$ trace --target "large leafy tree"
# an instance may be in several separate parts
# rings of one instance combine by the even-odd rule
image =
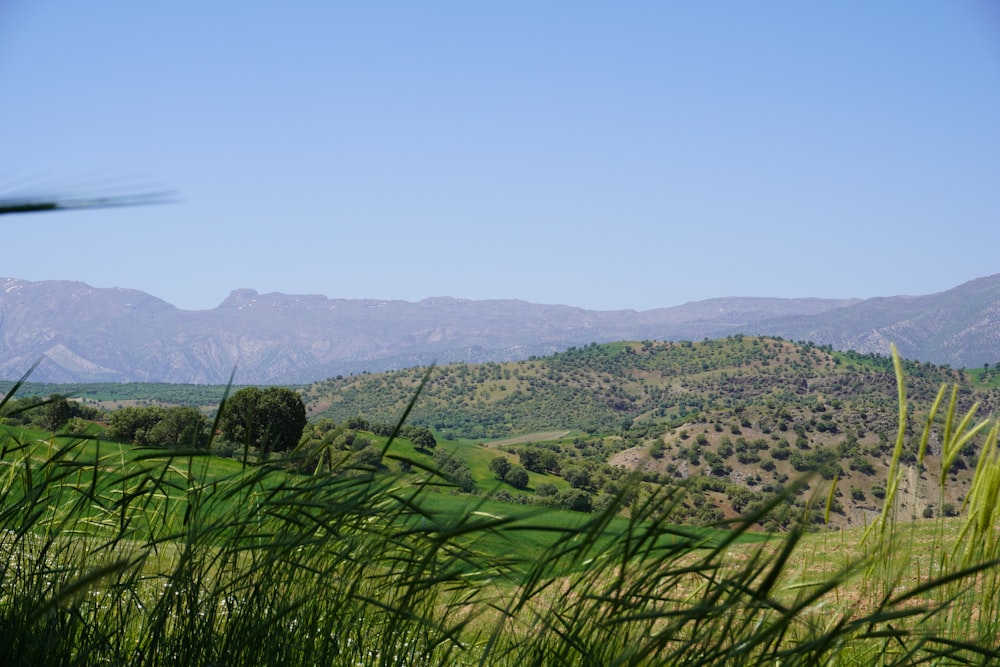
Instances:
[[[305,406],[298,393],[283,387],[271,387],[262,390],[256,387],[247,387],[236,392],[225,402],[220,420],[220,428],[223,438],[232,442],[248,444],[259,449],[263,455],[271,451],[286,451],[292,449],[298,444],[306,424]]]
[[[437,444],[436,439],[430,429],[420,426],[408,426],[403,428],[401,434],[409,439],[418,448],[426,450],[435,448]]]
[[[59,430],[74,416],[73,407],[65,397],[57,394],[52,394],[42,409],[41,425],[46,429],[54,432]]]

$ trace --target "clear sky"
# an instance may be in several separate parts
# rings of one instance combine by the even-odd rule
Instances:
[[[512,298],[601,309],[649,309],[720,296],[861,297],[935,293],[1000,269],[1000,7],[988,0],[536,2],[448,2],[0,0],[0,195],[29,191],[83,194],[149,189],[177,191],[180,201],[166,206],[4,217],[0,275],[30,280],[65,279],[143,290],[185,309],[212,308],[236,288],[336,297],[419,300],[426,297]]]

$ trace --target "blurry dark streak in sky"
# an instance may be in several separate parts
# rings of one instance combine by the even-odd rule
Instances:
[[[0,198],[0,215],[91,208],[107,208],[171,203],[178,201],[176,195],[170,192],[150,192],[136,194],[96,197],[74,197],[44,196]]]

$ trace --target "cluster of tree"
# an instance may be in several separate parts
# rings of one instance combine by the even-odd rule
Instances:
[[[465,492],[471,492],[475,491],[475,483],[470,470],[466,463],[443,450],[440,450],[434,453],[434,460],[439,472],[450,482],[454,484],[460,489]]]
[[[301,471],[346,472],[360,468],[369,469],[382,467],[383,444],[373,439],[371,435],[388,438],[394,435],[410,440],[416,449],[426,452],[437,447],[437,439],[427,427],[405,425],[398,427],[390,423],[374,421],[356,415],[339,423],[329,418],[320,418],[310,423],[307,429],[308,433],[300,439],[299,449],[292,466]],[[458,474],[460,485],[470,491],[473,487],[471,473]],[[441,467],[455,477],[457,461],[452,461]],[[411,466],[401,461],[401,467],[408,471]]]
[[[530,501],[549,506],[589,513],[603,502],[609,502],[622,491],[622,477],[627,474],[624,470],[606,465],[584,460],[563,450],[557,445],[529,445],[517,451],[519,464],[512,462],[506,455],[497,455],[490,460],[489,467],[499,481],[503,481],[517,489],[526,490],[529,485],[529,470],[541,474],[555,474],[561,476],[571,488],[559,490],[552,482],[540,481],[534,490],[535,498]],[[574,441],[573,448],[578,450],[578,444]]]
[[[210,436],[208,422],[204,415],[194,407],[130,406],[113,412],[108,419],[108,436],[112,439],[121,442],[144,446],[206,448],[210,441]]]
[[[593,511],[594,507],[593,497],[585,491],[578,489],[567,489],[560,491],[551,483],[540,483],[536,490],[536,495],[543,499],[542,504],[563,509],[588,513]]]
[[[980,376],[981,382],[988,382],[994,377],[1000,375],[1000,362],[992,365],[988,362],[983,363],[983,370]]]
[[[398,426],[390,423],[370,421],[360,416],[356,416],[346,420],[345,424],[347,428],[358,431],[367,431],[379,436],[389,437],[398,431],[398,435],[408,439],[419,449],[429,450],[437,447],[437,440],[429,428],[423,426],[407,425]]]
[[[70,400],[59,394],[52,394],[46,399],[38,397],[28,397],[10,400],[4,405],[0,418],[5,423],[21,425],[33,425],[48,431],[55,432],[62,430],[73,420],[97,420],[105,418],[105,413],[99,409]]]
[[[292,463],[295,468],[302,472],[344,472],[360,468],[374,469],[382,466],[382,448],[373,443],[371,439],[361,432],[348,427],[347,423],[337,424],[334,420],[323,418],[311,423],[308,428],[308,435],[302,438],[299,452]]]
[[[522,466],[512,464],[505,456],[497,456],[492,459],[489,464],[489,468],[496,476],[498,480],[503,481],[518,489],[526,489],[529,484],[529,476],[527,470]]]
[[[528,446],[518,451],[519,462],[528,470],[533,472],[559,474],[560,470],[560,463],[557,449],[553,449],[534,446]]]

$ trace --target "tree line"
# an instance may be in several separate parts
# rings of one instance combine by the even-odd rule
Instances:
[[[141,446],[207,449],[213,439],[212,424],[203,412],[191,406],[128,406],[109,413],[53,393],[49,398],[28,397],[7,400],[0,411],[2,423],[23,426],[32,426],[52,432],[85,433],[88,422],[106,423],[105,435],[111,440]],[[236,392],[221,404],[218,422],[218,435],[221,440],[255,449],[263,458],[272,451],[289,451],[297,446],[307,423],[305,407],[299,393],[284,387],[246,387]]]
[[[106,416],[104,412],[96,408],[73,401],[60,394],[51,394],[48,398],[36,397],[13,398],[6,401],[0,409],[0,423],[21,426],[33,426],[52,432],[60,431],[72,424],[73,431],[82,431],[84,427],[80,422],[102,419]]]

